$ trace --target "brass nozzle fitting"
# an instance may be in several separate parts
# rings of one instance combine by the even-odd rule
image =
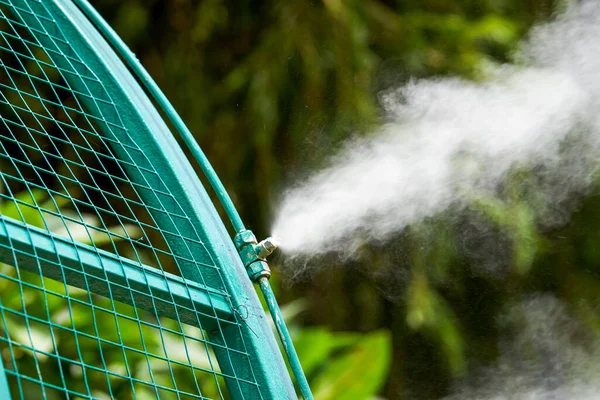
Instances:
[[[276,248],[277,250],[278,245],[277,241],[273,237],[268,237],[256,245],[255,248],[256,253],[259,258],[264,259],[270,255]]]

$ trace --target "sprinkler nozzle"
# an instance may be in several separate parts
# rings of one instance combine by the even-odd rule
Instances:
[[[249,230],[242,230],[235,235],[234,242],[240,255],[242,261],[251,280],[256,283],[262,278],[269,278],[271,274],[269,267],[266,261],[266,257],[272,253],[277,247],[277,243],[274,238],[269,237],[258,244],[254,234]]]
[[[277,250],[278,245],[277,241],[273,237],[268,237],[256,245],[255,248],[256,253],[259,258],[264,259],[270,255],[276,248]]]

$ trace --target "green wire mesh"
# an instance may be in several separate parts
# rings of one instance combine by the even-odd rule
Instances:
[[[183,234],[177,229],[189,219],[176,194],[169,192],[163,178],[134,139],[120,140],[131,136],[119,108],[104,85],[80,57],[43,2],[0,0],[0,262],[0,352],[13,397],[29,399],[131,398],[191,399],[228,397],[228,387],[237,386],[242,393],[258,385],[241,332],[245,317],[239,312],[228,313],[229,294],[222,292],[222,273],[193,227]],[[222,331],[239,329],[241,342],[231,347]],[[183,301],[196,296],[206,296],[205,307],[200,309],[195,301]],[[231,361],[227,368],[220,368],[217,359]],[[179,288],[179,295],[172,290],[158,291],[161,286]],[[132,162],[127,155],[136,153],[142,159]],[[131,270],[131,277],[123,277],[122,268]],[[111,275],[107,265],[120,267]]]

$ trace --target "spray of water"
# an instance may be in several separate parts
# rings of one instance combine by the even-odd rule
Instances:
[[[588,329],[582,326],[569,315],[568,308],[557,299],[548,295],[538,295],[528,299],[513,307],[500,319],[500,326],[506,332],[499,344],[501,354],[495,365],[482,369],[477,375],[470,377],[468,381],[457,384],[454,394],[444,400],[502,400],[517,399],[538,400],[559,399],[600,400],[600,383],[597,379],[600,373],[600,348]]]
[[[416,80],[383,96],[383,105],[389,116],[388,122],[369,138],[352,140],[331,160],[329,166],[287,191],[283,197],[272,231],[289,257],[303,257],[330,252],[351,256],[359,244],[357,237],[373,242],[382,241],[411,224],[441,212],[452,205],[465,205],[477,191],[493,191],[513,168],[523,165],[533,167],[551,183],[548,202],[559,202],[561,197],[587,186],[598,169],[597,156],[600,152],[600,3],[591,1],[572,8],[553,22],[533,30],[528,41],[521,46],[517,64],[503,66],[488,72],[489,79],[478,83],[457,79]],[[574,135],[579,140],[569,142]]]

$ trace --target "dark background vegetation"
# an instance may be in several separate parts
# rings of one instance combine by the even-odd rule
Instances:
[[[549,0],[294,0],[280,1],[98,0],[94,5],[130,46],[179,111],[218,172],[247,224],[261,237],[267,236],[281,190],[319,166],[349,136],[369,134],[382,116],[377,96],[413,78],[456,75],[478,80],[481,65],[506,62],[531,25],[548,20],[564,4]],[[600,234],[598,198],[590,195],[580,201],[571,221],[549,231],[537,223],[526,200],[508,195],[483,212],[478,224],[472,216],[448,215],[406,230],[385,245],[371,246],[359,260],[344,263],[333,256],[310,263],[309,273],[301,273],[281,255],[275,256],[276,284],[309,378],[318,398],[438,398],[451,393],[452,383],[494,363],[499,354],[497,319],[505,308],[534,293],[548,292],[564,301],[591,331],[598,331],[597,307],[600,284],[597,238]],[[478,252],[468,251],[484,242],[481,223],[504,239]]]

